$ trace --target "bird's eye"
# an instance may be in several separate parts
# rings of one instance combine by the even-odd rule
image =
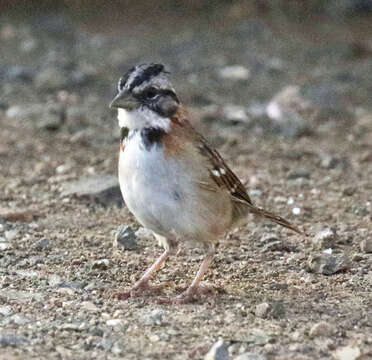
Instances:
[[[145,97],[148,99],[154,99],[157,95],[157,89],[153,87],[148,88],[145,92]]]

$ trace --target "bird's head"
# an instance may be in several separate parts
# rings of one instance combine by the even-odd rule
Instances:
[[[165,128],[169,123],[169,119],[177,110],[179,106],[179,101],[174,89],[167,76],[169,73],[164,70],[164,66],[160,64],[151,63],[138,65],[132,68],[118,80],[118,93],[111,103],[109,107],[118,109],[119,126],[131,129],[139,129],[147,127],[158,127]]]

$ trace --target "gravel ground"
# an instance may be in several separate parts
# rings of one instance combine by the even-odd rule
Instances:
[[[87,11],[35,12],[28,15],[2,12],[0,16],[0,266],[0,359],[238,359],[242,360],[307,359],[365,360],[372,358],[372,102],[372,16],[325,19],[323,14],[303,21],[274,12],[253,11],[248,5],[234,5],[206,14],[199,11],[182,14],[173,9],[160,17],[158,12],[139,23],[138,12],[124,16],[101,16]],[[214,286],[215,293],[189,305],[159,305],[157,295],[121,301],[112,298],[114,292],[130,286],[161,251],[149,234],[137,224],[121,201],[116,178],[119,133],[114,113],[107,108],[120,74],[134,64],[148,60],[164,62],[170,70],[178,93],[193,115],[195,125],[216,145],[248,188],[253,201],[284,216],[306,229],[311,235],[308,240],[270,223],[250,221],[221,240],[215,260],[204,281]],[[165,296],[180,294],[189,284],[202,258],[198,249],[185,249],[168,261],[153,283],[166,283]]]

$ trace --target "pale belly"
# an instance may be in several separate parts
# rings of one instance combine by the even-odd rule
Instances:
[[[221,197],[221,203],[216,203],[211,206],[203,205],[209,203],[200,198],[195,180],[186,169],[182,169],[183,164],[169,158],[165,159],[162,148],[155,146],[148,150],[143,149],[134,141],[130,141],[125,150],[120,152],[119,167],[119,181],[124,200],[128,208],[142,225],[156,233],[173,240],[187,239],[205,242],[213,241],[216,233],[221,232],[218,228],[224,229],[228,227],[228,223],[224,224],[221,219],[228,218],[224,215],[231,213],[229,202]],[[206,195],[215,197],[216,194]]]

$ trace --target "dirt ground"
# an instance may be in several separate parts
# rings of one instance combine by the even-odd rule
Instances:
[[[240,359],[340,359],[363,360],[372,358],[372,15],[336,18],[320,14],[301,19],[274,12],[253,11],[249,6],[228,6],[205,14],[205,9],[183,13],[171,9],[164,14],[154,8],[154,14],[139,12],[116,14],[72,8],[37,11],[2,11],[0,19],[0,359],[203,359],[214,343],[223,339],[221,360],[247,354]],[[113,292],[128,288],[162,251],[143,229],[136,233],[136,247],[131,250],[113,247],[115,229],[124,223],[136,231],[140,226],[125,208],[100,193],[97,201],[65,194],[72,181],[117,173],[119,133],[115,113],[108,108],[120,75],[132,65],[146,61],[163,62],[169,68],[175,87],[192,114],[195,126],[217,147],[247,187],[254,202],[288,218],[312,235],[305,238],[269,223],[251,221],[221,240],[217,256],[204,281],[214,286],[215,293],[188,305],[160,305],[157,295],[119,301],[111,296]],[[162,296],[175,296],[183,291],[193,278],[202,258],[200,251],[186,248],[168,262],[154,279],[155,284],[167,283]]]

